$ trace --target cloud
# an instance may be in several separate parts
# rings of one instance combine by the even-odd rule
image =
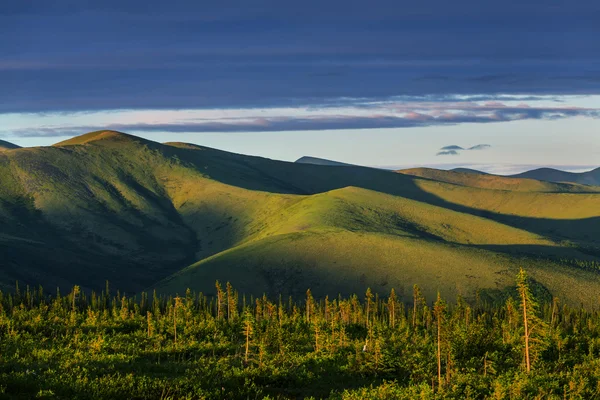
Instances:
[[[456,145],[448,145],[450,146],[445,146],[440,149],[441,150],[464,150],[464,148],[460,146]]]
[[[487,149],[491,147],[491,145],[487,144],[478,144],[480,145],[476,145],[469,148],[466,150],[482,150]]]
[[[441,151],[436,154],[437,156],[452,155],[459,155],[459,152],[455,150],[448,150],[444,151]]]
[[[466,148],[456,145],[450,145],[442,147],[436,155],[438,156],[445,155],[459,155],[461,150],[462,151],[483,150],[487,149],[492,146],[488,144],[479,144],[474,146]],[[499,107],[503,108],[507,106],[499,103]]]
[[[552,120],[580,116],[578,117],[600,118],[600,109],[563,106],[553,107],[529,105],[516,107],[504,104],[493,106],[470,101],[455,102],[387,102],[361,107],[350,106],[315,108],[300,107],[252,109],[210,110],[132,111],[109,114],[102,113],[90,114],[89,121],[107,120],[105,124],[85,123],[87,114],[70,114],[78,117],[69,118],[69,114],[62,115],[65,124],[30,124],[31,118],[26,118],[27,125],[9,129],[0,129],[0,135],[9,136],[30,137],[70,136],[101,129],[110,129],[128,132],[193,133],[210,132],[271,132],[358,129],[393,128],[406,128],[473,123],[495,123],[534,119]],[[489,144],[480,144],[466,148],[456,145],[444,146],[441,151],[456,151],[483,150],[489,148]],[[37,121],[44,121],[45,116],[38,116]],[[71,119],[83,122],[79,124],[70,122]]]

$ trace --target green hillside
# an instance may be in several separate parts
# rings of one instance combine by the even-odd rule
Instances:
[[[577,186],[525,180],[517,185],[485,176],[468,175],[481,180],[450,179],[434,171],[425,176],[352,166],[328,166],[283,162],[236,154],[184,143],[160,144],[115,131],[98,131],[47,147],[21,149],[0,153],[0,257],[0,283],[8,287],[18,280],[24,284],[65,287],[76,283],[87,289],[101,289],[108,279],[113,287],[132,293],[153,287],[164,293],[181,293],[187,288],[212,293],[215,280],[230,281],[244,293],[300,293],[311,287],[318,295],[359,292],[369,286],[387,292],[392,285],[409,297],[414,282],[434,291],[439,288],[446,296],[473,296],[478,288],[493,298],[511,284],[517,266],[526,266],[535,280],[568,302],[591,304],[596,300],[600,282],[596,269],[600,262],[600,195]]]

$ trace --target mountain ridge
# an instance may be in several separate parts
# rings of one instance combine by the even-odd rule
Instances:
[[[600,185],[600,167],[589,171],[577,173],[575,172],[568,172],[552,168],[540,168],[513,175],[511,177],[522,178],[527,178],[555,182],[566,182],[597,186]]]
[[[553,185],[553,191],[478,187],[367,167],[349,166],[342,168],[280,161],[231,153],[196,145],[177,143],[161,144],[121,133],[99,131],[50,146],[9,151],[0,156],[0,255],[5,262],[0,269],[0,283],[6,287],[16,280],[31,285],[68,288],[72,284],[99,291],[108,279],[113,286],[129,293],[151,288],[169,294],[182,293],[186,285],[209,294],[214,290],[213,277],[255,294],[304,293],[309,286],[318,295],[350,293],[370,287],[386,293],[393,284],[404,300],[410,301],[412,285],[435,281],[444,296],[471,296],[478,290],[494,293],[508,287],[518,266],[525,266],[537,282],[568,301],[590,304],[597,299],[589,293],[600,290],[600,277],[593,268],[600,262],[600,195],[575,191],[576,185]],[[581,289],[570,294],[567,286]]]

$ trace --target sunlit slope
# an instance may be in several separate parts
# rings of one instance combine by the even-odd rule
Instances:
[[[330,231],[370,232],[411,237],[420,237],[432,240],[466,244],[491,245],[521,244],[547,246],[554,246],[554,243],[541,236],[487,219],[455,211],[398,196],[394,196],[373,191],[354,187],[349,187],[315,195],[305,196],[283,209],[269,220],[264,221],[267,225],[256,239],[269,235],[311,230]]]
[[[488,189],[528,192],[586,193],[593,192],[600,192],[600,187],[582,185],[567,183],[556,183],[523,178],[509,177],[495,175],[454,170],[450,171],[427,168],[415,168],[396,171],[403,174],[469,187]]]
[[[554,263],[505,255],[470,247],[403,236],[344,231],[334,232],[313,232],[307,231],[274,236],[240,246],[201,261],[162,281],[154,288],[163,293],[183,293],[187,287],[214,294],[214,280],[229,281],[242,292],[258,295],[265,293],[275,296],[279,293],[301,295],[309,288],[318,296],[357,293],[362,293],[367,286],[380,293],[387,293],[393,286],[404,301],[411,301],[413,284],[418,284],[426,290],[425,295],[431,300],[438,289],[444,297],[451,298],[459,294],[472,299],[478,289],[494,298],[514,285],[514,277],[519,266],[526,266],[532,277],[554,294],[560,296],[563,301],[576,304],[583,302],[587,307],[595,304],[600,286],[600,277],[596,273],[569,270]]]
[[[518,266],[525,266],[541,284],[553,292],[562,293],[567,301],[591,303],[595,295],[581,291],[569,294],[565,282],[573,283],[583,275],[587,281],[580,288],[600,290],[598,274],[567,269],[547,260],[563,258],[592,259],[570,247],[563,247],[541,236],[484,218],[458,212],[400,197],[352,187],[304,197],[284,209],[262,232],[238,246],[198,262],[153,287],[164,293],[183,292],[187,287],[211,293],[214,280],[229,281],[246,293],[300,294],[309,287],[317,294],[353,293],[369,286],[381,292],[393,287],[405,294],[408,302],[412,284],[417,283],[429,288],[431,297],[438,288],[447,296],[463,295],[472,296],[478,288],[493,292],[510,287]]]
[[[600,236],[600,225],[596,219],[600,216],[600,193],[571,193],[580,189],[575,185],[558,185],[547,183],[537,183],[538,190],[545,185],[552,185],[552,193],[541,191],[523,191],[491,189],[472,187],[420,178],[389,171],[358,167],[341,167],[286,163],[222,152],[211,149],[181,145],[179,157],[196,165],[212,179],[238,187],[275,193],[313,194],[346,187],[353,186],[402,197],[497,221],[516,228],[528,230],[534,233],[550,237],[555,241],[573,241],[589,247],[594,246]]]

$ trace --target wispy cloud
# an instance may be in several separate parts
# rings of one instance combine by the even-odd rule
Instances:
[[[464,148],[460,146],[456,145],[448,145],[450,146],[445,146],[440,149],[441,150],[443,151],[452,150],[456,151],[460,150],[464,150]]]
[[[445,150],[441,151],[436,154],[437,156],[452,155],[459,155],[459,152],[456,150]]]
[[[450,145],[442,147],[436,155],[438,156],[453,155],[459,155],[461,151],[470,151],[483,150],[487,149],[492,146],[488,144],[479,144],[471,147],[465,148],[461,146],[455,145]],[[504,105],[500,104],[499,107],[505,107]]]
[[[469,148],[467,149],[469,150],[484,150],[491,147],[491,145],[487,144],[480,144],[478,145],[473,146]]]
[[[0,131],[2,136],[33,137],[70,136],[100,129],[110,129],[131,132],[197,133],[204,132],[264,132],[388,128],[401,128],[472,123],[493,123],[535,119],[551,120],[578,117],[600,118],[600,109],[577,107],[565,105],[555,106],[539,105],[535,102],[514,104],[507,102],[479,102],[468,99],[462,101],[457,100],[450,102],[402,101],[350,104],[344,106],[317,108],[300,107],[222,110],[175,110],[161,113],[149,111],[122,112],[115,116],[105,115],[106,124],[85,123],[85,118],[78,118],[79,124],[68,123],[68,115],[64,116],[65,124],[33,124]],[[451,145],[441,148],[440,155],[456,155],[445,151],[466,151],[483,150],[489,148],[490,144],[479,144],[469,147]],[[97,115],[90,120],[99,120]],[[45,117],[39,117],[38,121],[43,121]]]

